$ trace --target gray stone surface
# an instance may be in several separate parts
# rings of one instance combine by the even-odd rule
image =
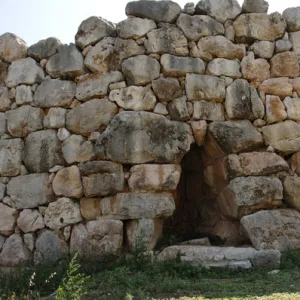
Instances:
[[[190,117],[187,104],[187,98],[184,96],[175,99],[167,105],[167,107],[171,120],[180,121],[187,121]]]
[[[48,112],[44,119],[43,124],[44,122],[44,127],[49,128],[54,128],[56,129],[61,128],[65,126],[65,118],[67,110],[63,108],[59,107],[51,107]]]
[[[34,232],[40,229],[44,228],[44,221],[43,217],[38,210],[25,209],[21,211],[19,216],[17,222],[18,227],[25,233],[32,232]]]
[[[29,104],[32,103],[33,99],[32,91],[30,86],[23,85],[16,87],[16,104],[19,105]]]
[[[0,136],[5,135],[3,134],[7,133],[7,119],[5,113],[0,113]]]
[[[152,81],[152,87],[155,94],[161,102],[168,102],[181,96],[182,96],[182,91],[179,82],[176,78],[169,77],[165,78],[161,77],[157,79]]]
[[[250,50],[254,52],[259,57],[268,59],[272,57],[274,52],[274,42],[266,41],[258,41],[251,45]]]
[[[215,58],[217,59],[212,60],[207,66],[206,74],[220,76],[226,76],[234,78],[238,78],[242,77],[242,75],[240,71],[240,65],[237,61],[220,58]]]
[[[19,59],[25,58],[27,55],[27,46],[25,41],[19,37],[12,33],[6,32],[0,36],[0,59],[8,62],[12,62]]]
[[[0,234],[7,236],[11,235],[13,233],[16,226],[16,224],[18,213],[16,209],[14,208],[12,208],[2,203],[0,203]]]
[[[221,103],[217,103],[205,101],[201,100],[203,101],[194,101],[193,119],[198,120],[220,121],[225,121],[224,113],[224,109],[222,104]]]
[[[268,11],[269,5],[267,1],[263,0],[244,0],[244,2],[242,8],[243,12],[252,13],[267,13]]]
[[[296,7],[291,7],[284,10],[282,16],[283,14],[284,19],[286,20],[287,26],[288,31],[291,32],[299,31],[300,29],[300,19],[299,21],[300,13],[300,6]]]
[[[57,38],[51,37],[44,40],[41,40],[34,44],[28,48],[28,55],[38,61],[40,61],[43,59],[48,59],[58,51],[58,47],[62,44],[61,43]]]

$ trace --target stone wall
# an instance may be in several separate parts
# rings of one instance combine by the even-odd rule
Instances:
[[[300,247],[300,117],[300,7],[286,9],[281,16],[278,12],[267,15],[268,5],[264,0],[246,0],[241,8],[236,0],[202,0],[195,6],[189,2],[183,10],[174,1],[132,1],[126,5],[127,20],[114,24],[99,17],[91,17],[81,23],[75,37],[75,44],[65,45],[55,38],[49,38],[29,47],[22,39],[8,32],[0,36],[0,251],[0,267],[14,267],[23,265],[33,258],[36,263],[47,259],[56,260],[70,252],[78,252],[91,258],[106,255],[119,255],[124,247],[132,248],[143,242],[152,250],[161,234],[164,222],[192,230],[200,236],[216,237],[226,245],[239,245],[249,241],[257,250],[268,249],[284,250],[289,247]],[[182,168],[186,173],[178,188]],[[195,154],[189,159],[190,148]]]

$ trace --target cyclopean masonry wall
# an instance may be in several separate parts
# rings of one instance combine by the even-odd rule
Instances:
[[[56,260],[70,252],[96,258],[106,255],[119,255],[125,247],[133,248],[142,241],[152,250],[162,232],[164,221],[168,218],[168,227],[179,226],[184,231],[192,230],[200,236],[216,237],[227,246],[250,245],[255,248],[246,248],[174,246],[161,252],[158,259],[175,256],[178,251],[183,251],[187,261],[201,254],[214,263],[221,256],[225,263],[239,258],[246,265],[262,265],[268,254],[278,257],[278,252],[291,247],[300,247],[300,119],[300,7],[286,9],[282,15],[277,12],[267,15],[268,5],[264,0],[245,0],[242,9],[235,0],[202,0],[195,6],[189,2],[183,10],[174,1],[132,1],[125,6],[128,19],[115,25],[99,17],[91,17],[81,23],[75,38],[75,44],[63,45],[55,37],[43,40],[30,47],[20,38],[8,32],[0,36],[0,180],[0,267],[13,267],[25,265],[32,257],[36,263],[49,259]],[[185,173],[178,188],[182,168]]]

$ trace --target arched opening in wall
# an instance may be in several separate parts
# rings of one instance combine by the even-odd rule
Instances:
[[[203,147],[193,144],[190,150],[184,157],[181,162],[182,171],[179,183],[174,196],[176,207],[174,214],[164,224],[164,237],[170,237],[176,241],[184,241],[208,237],[212,245],[227,245],[236,246],[244,244],[250,244],[243,232],[239,221],[230,219],[222,215],[221,209],[218,205],[217,197],[225,182],[221,182],[223,179],[224,158],[218,159],[212,161],[206,157]]]

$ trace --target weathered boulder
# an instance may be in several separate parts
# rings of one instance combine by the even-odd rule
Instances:
[[[295,52],[291,52],[287,51],[283,53],[279,53],[272,57],[270,61],[271,65],[271,76],[274,77],[298,77],[300,69],[299,68],[299,63],[298,56]]]
[[[225,121],[224,113],[224,109],[222,103],[217,103],[205,101],[194,101],[193,119],[198,120],[220,121]]]
[[[7,236],[11,235],[13,233],[16,226],[18,212],[17,211],[15,208],[12,208],[2,203],[0,203],[0,234]]]
[[[112,83],[118,82],[124,80],[122,73],[118,71],[113,71],[108,73],[102,74],[89,74],[81,77],[77,83],[76,94],[76,98],[81,101],[85,101],[97,97],[102,97],[107,95],[109,86]]]
[[[94,99],[86,102],[74,108],[67,113],[66,118],[66,128],[72,132],[85,136],[88,136],[91,132],[104,130],[103,129],[107,126],[111,120],[117,113],[118,109],[117,106],[106,98],[102,99]]]
[[[73,202],[71,199],[63,197],[56,201],[49,204],[45,211],[44,220],[46,226],[54,230],[58,230],[66,226],[80,222],[82,219],[78,203]]]
[[[85,59],[84,63],[92,72],[96,72],[103,73],[121,69],[121,63],[123,60],[132,56],[141,55],[145,53],[145,48],[142,46],[137,44],[137,42],[133,40],[125,40],[118,38],[104,38],[91,49],[88,53]]]
[[[216,102],[223,102],[226,93],[225,88],[225,80],[215,76],[207,75],[191,74],[187,74],[185,83],[186,93],[188,100],[206,100]]]
[[[155,59],[151,57],[144,55],[140,55],[138,56],[126,59],[122,64],[122,71],[129,85],[145,85],[149,83],[153,80],[159,77],[160,67],[159,62]]]
[[[289,78],[287,77],[283,77],[281,78],[271,78],[264,81],[258,86],[259,91],[265,92],[267,94],[276,95],[280,97],[292,96],[293,94],[293,84],[289,82]]]
[[[7,75],[8,63],[6,63],[0,60],[0,87],[5,85],[5,78]]]
[[[122,249],[123,239],[123,223],[118,220],[104,220],[100,220],[90,221],[85,224],[87,225],[81,224],[75,225],[72,231],[70,243],[70,253],[79,253],[80,256],[88,258],[90,260],[97,260],[103,256],[112,255],[120,255]]]
[[[12,62],[19,59],[25,58],[27,55],[27,46],[25,41],[19,37],[14,34],[8,32],[3,34],[0,37],[0,59],[8,62]]]
[[[0,175],[3,176],[16,176],[20,174],[21,170],[23,152],[24,146],[24,142],[20,139],[11,139],[7,140],[1,140],[0,143]]]
[[[154,21],[152,20],[135,17],[132,17],[118,23],[116,27],[117,32],[119,37],[121,38],[128,39],[138,39],[144,36],[150,31],[154,29],[157,27]]]
[[[250,46],[250,50],[254,52],[256,56],[263,58],[268,59],[272,57],[274,52],[274,42],[266,41],[258,41],[256,42]]]
[[[299,248],[300,244],[300,234],[299,230],[300,222],[300,212],[292,209],[279,209],[275,210],[268,210],[262,211],[246,216],[241,219],[241,223],[245,231],[249,237],[253,245],[257,249],[274,249],[282,251],[292,248]]]
[[[298,31],[300,30],[300,19],[299,21],[300,13],[300,8],[299,6],[297,7],[291,7],[284,10],[282,14],[287,24],[287,28],[289,32],[293,32]]]
[[[296,152],[296,153],[292,155],[288,162],[292,171],[292,173],[299,175],[300,175],[300,152]]]
[[[18,227],[25,233],[32,232],[34,232],[45,227],[43,217],[38,210],[25,209],[23,210],[22,210],[18,218],[17,223]]]
[[[52,129],[48,129],[31,133],[25,138],[25,143],[24,154],[23,158],[26,168],[32,172],[40,173],[42,172],[46,172],[50,169],[56,165],[63,165],[64,162],[61,151],[61,143],[57,137],[56,131]]]
[[[165,28],[162,28],[150,31],[147,35],[147,39],[144,43],[148,54],[149,53],[156,53],[160,54],[167,53],[175,55],[183,56],[187,56],[189,53],[187,40],[182,31],[175,27],[169,27]]]
[[[224,35],[224,26],[216,21],[212,18],[208,16],[201,15],[197,15],[191,16],[187,14],[181,13],[176,23],[179,29],[181,29],[186,37],[190,41],[198,41],[202,37],[218,35]]]
[[[283,102],[286,108],[287,112],[287,119],[293,120],[296,121],[300,121],[300,98],[294,98],[286,97]]]
[[[5,267],[20,267],[28,265],[30,263],[31,255],[29,250],[25,245],[20,234],[14,234],[9,237],[6,240],[3,246],[0,256],[0,266]]]
[[[300,179],[298,176],[294,175],[295,176],[286,176],[283,182],[284,190],[284,199],[287,204],[291,207],[297,209],[299,212],[300,210]]]
[[[231,177],[246,176],[265,176],[278,173],[279,172],[285,172],[289,170],[289,166],[285,160],[280,156],[274,153],[266,152],[250,152],[248,153],[242,153],[238,155],[234,154],[228,155],[226,163],[229,176]]]
[[[286,119],[287,117],[287,112],[285,111],[285,107],[283,103],[279,97],[277,96],[267,95],[266,98],[266,120],[268,124],[272,124],[273,123],[282,121]]]
[[[5,114],[6,113],[0,113],[0,136],[5,135],[3,134],[7,133],[7,118]]]
[[[179,163],[184,155],[190,148],[193,138],[190,126],[180,122],[170,121],[163,116],[157,114],[145,112],[128,112],[120,112],[112,121],[98,140],[96,144],[96,149],[99,159],[111,160],[122,163],[136,164],[149,162],[170,163]]]
[[[162,77],[152,81],[152,87],[155,94],[161,102],[168,102],[172,101],[172,100],[182,96],[182,91],[179,82],[176,78],[169,77],[165,78]]]
[[[65,119],[67,110],[63,108],[59,107],[51,107],[48,111],[47,115],[45,116],[43,121],[44,127],[49,128],[55,128],[53,129],[63,128],[65,125]]]
[[[235,59],[242,59],[246,54],[246,52],[245,45],[239,44],[235,44],[223,36],[212,36],[208,37],[205,37],[200,39],[197,45],[198,49],[206,55],[202,58],[205,58],[206,56],[206,60],[211,60],[216,57],[220,58]]]
[[[82,196],[83,192],[82,184],[79,170],[77,166],[72,166],[70,167],[64,168],[58,171],[55,176],[52,183],[53,190],[56,196],[62,196],[66,197],[79,198]]]
[[[29,104],[32,103],[33,99],[32,91],[30,86],[22,85],[21,85],[16,88],[16,104],[19,105]]]
[[[145,111],[154,109],[156,102],[156,98],[153,92],[150,87],[134,86],[130,86],[130,87],[119,89],[112,90],[109,95],[110,100],[117,103],[119,107],[121,107],[127,110],[143,110]],[[179,88],[179,82],[178,85]]]
[[[109,195],[114,194],[123,190],[125,181],[124,178],[123,168],[121,164],[116,163],[107,161],[96,161],[92,162],[88,162],[84,164],[80,164],[79,166],[83,181],[84,193],[86,197],[105,196]]]
[[[159,219],[141,219],[137,220],[131,220],[126,223],[126,242],[129,249],[133,251],[144,250],[152,250],[155,246],[158,240],[162,234],[163,224],[163,220]]]
[[[21,84],[31,85],[35,83],[41,83],[44,79],[45,76],[44,71],[36,62],[34,59],[30,58],[22,58],[24,59],[17,60],[12,62],[9,67],[7,76],[5,80],[6,85],[11,88]]]
[[[6,87],[0,87],[0,111],[3,112],[7,111],[10,108],[11,104],[11,100],[9,98],[9,89]]]
[[[42,229],[38,234],[35,244],[34,261],[36,264],[47,261],[57,261],[63,258],[68,254],[68,246],[66,242],[61,233],[52,231],[47,229]]]
[[[76,34],[75,39],[76,45],[82,49],[83,49],[89,45],[93,45],[95,44],[103,38],[109,36],[114,36],[116,35],[115,26],[114,24],[101,17],[92,16],[85,20],[81,23]]]
[[[289,34],[289,38],[293,46],[293,51],[296,52],[299,56],[300,52],[300,31],[295,31],[297,32],[290,32]]]
[[[102,199],[103,198],[81,198],[80,201],[80,210],[82,217],[89,221],[94,220],[95,220],[101,215],[100,208],[100,203]]]
[[[43,129],[43,123],[44,113],[42,109],[33,107],[29,105],[25,105],[13,110],[8,111],[5,113],[7,120],[7,128],[9,133],[14,137],[26,137],[30,133],[39,130]]]
[[[260,13],[243,14],[236,19],[233,24],[235,29],[236,37],[237,42],[245,43],[252,42],[255,40],[260,40],[273,41],[283,36],[285,32],[286,27],[286,23],[284,19],[280,13],[275,12],[269,15]]]
[[[296,152],[300,149],[300,124],[293,121],[287,121],[267,126],[264,126],[262,131],[266,145],[270,145],[275,149],[284,153],[284,154],[288,154]]]
[[[182,96],[182,97],[174,99],[172,102],[168,103],[167,107],[169,115],[171,120],[180,121],[184,121],[189,120],[190,116],[187,104],[187,100],[186,96]]]
[[[159,1],[151,0],[146,2],[142,1],[132,1],[127,4],[125,9],[126,15],[133,16],[150,19],[158,23],[161,22],[167,22],[171,23],[175,22],[181,11],[180,6],[176,3],[172,1]]]
[[[64,141],[62,145],[62,150],[63,156],[65,160],[68,164],[71,164],[77,162],[84,162],[89,161],[95,158],[96,155],[94,150],[94,146],[92,142],[87,140],[83,137],[79,135],[72,135],[65,140]]]
[[[57,53],[58,49],[58,48],[61,44],[60,40],[57,39],[57,38],[51,37],[44,40],[41,40],[29,47],[27,52],[29,56],[34,58],[35,60],[40,61],[43,59],[48,59],[53,55]]]
[[[73,78],[80,75],[84,74],[85,72],[83,57],[79,50],[77,49],[75,45],[71,43],[71,45],[63,44],[58,47],[58,52],[52,56],[51,56],[46,65],[47,73],[56,78],[60,77],[63,78]]]
[[[202,0],[197,3],[197,4],[195,8],[195,13],[198,14],[205,14],[209,15],[218,21],[223,23],[227,20],[229,19],[230,20],[234,19],[240,14],[242,10],[239,4],[236,0],[229,1],[225,0]]]
[[[282,202],[283,196],[283,188],[281,182],[278,178],[264,177],[260,176],[254,177],[250,176],[248,177],[238,177],[230,181],[229,185],[218,195],[217,202],[223,215],[232,218],[240,219],[242,216],[247,215],[259,210],[281,206]]]
[[[243,11],[249,13],[266,13],[268,12],[269,4],[264,0],[254,0],[256,1],[250,0],[244,0],[242,8]]]
[[[180,179],[181,169],[180,165],[166,164],[168,165],[160,164],[161,165],[153,164],[145,164],[143,165],[137,165],[133,166],[130,170],[130,176],[128,180],[129,189],[132,191],[139,192],[164,191],[169,191],[176,190],[178,184]]]
[[[207,129],[207,124],[205,120],[200,120],[202,121],[195,121],[191,122],[191,125],[193,132],[196,144],[199,146],[201,146],[204,144],[205,140],[206,133]]]
[[[19,176],[14,178],[10,180],[7,186],[7,193],[14,201],[18,209],[34,208],[40,205],[46,204],[54,200],[54,196],[48,174],[28,174],[30,175]]]
[[[292,43],[288,40],[280,39],[282,40],[277,40],[275,44],[275,52],[277,53],[281,53],[286,51],[290,51],[291,50],[293,46]]]
[[[168,54],[163,54],[161,57],[160,61],[163,69],[162,72],[169,76],[179,77],[184,76],[188,73],[204,74],[205,70],[205,66],[204,62],[200,59],[199,58],[185,57],[181,57]]]
[[[135,219],[147,218],[151,219],[156,218],[166,218],[172,215],[175,209],[175,204],[171,193],[118,193],[117,195],[110,197],[103,198],[100,204],[101,210],[101,215],[107,219],[111,218],[112,219],[126,220]]]
[[[34,104],[39,107],[45,108],[52,107],[68,107],[72,102],[76,92],[76,85],[74,82],[65,80],[55,79],[47,79],[42,82],[37,88],[34,95]]]
[[[243,76],[242,75],[240,71],[240,65],[237,61],[220,58],[215,58],[217,59],[212,60],[207,66],[206,74],[220,76],[226,76],[235,78],[239,78]]]

